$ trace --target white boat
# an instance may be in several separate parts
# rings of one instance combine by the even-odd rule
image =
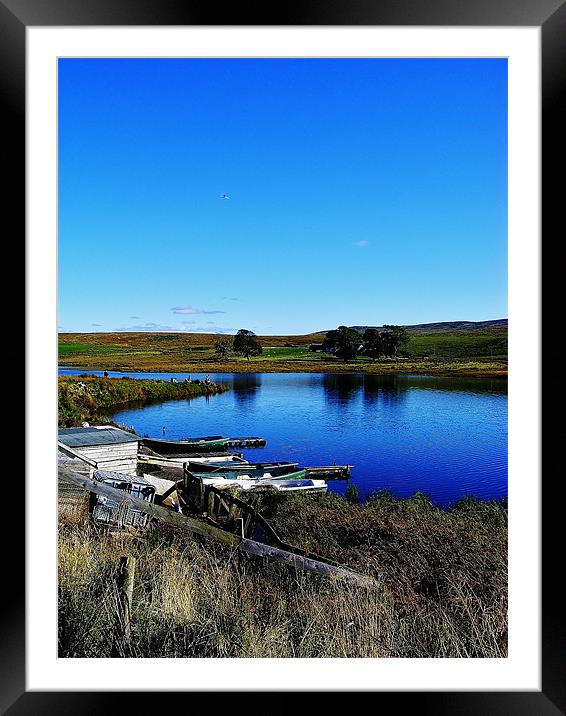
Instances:
[[[215,477],[202,476],[201,479],[204,486],[211,485],[222,488],[228,488],[236,486],[242,490],[249,491],[266,488],[284,492],[291,491],[297,491],[326,492],[328,485],[324,480],[310,479],[290,479],[290,480],[266,478],[251,478],[243,476],[238,479],[229,479],[217,476]]]
[[[139,452],[137,458],[139,463],[146,464],[157,465],[163,467],[170,468],[183,469],[184,464],[188,461],[196,463],[204,464],[213,462],[225,464],[229,467],[233,465],[249,464],[248,461],[235,454],[230,454],[218,456],[201,456],[165,457],[149,455]]]

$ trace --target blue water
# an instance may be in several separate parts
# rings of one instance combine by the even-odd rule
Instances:
[[[409,496],[418,491],[428,494],[436,504],[447,505],[466,495],[488,498],[498,498],[507,496],[507,382],[503,380],[418,376],[382,376],[358,374],[211,374],[212,380],[232,385],[232,391],[206,398],[159,403],[119,411],[112,416],[112,420],[134,427],[141,436],[162,437],[173,439],[195,435],[259,435],[267,439],[266,448],[245,451],[246,458],[256,461],[290,459],[304,465],[353,464],[352,481],[364,496],[378,489],[389,489],[397,496]],[[110,376],[142,378],[185,378],[184,373],[126,373],[110,372]],[[61,369],[60,374],[103,373],[99,371]],[[345,482],[330,482],[330,489],[343,493]]]

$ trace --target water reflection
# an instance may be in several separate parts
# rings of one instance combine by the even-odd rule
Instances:
[[[329,405],[336,405],[345,406],[358,394],[361,387],[363,378],[361,374],[346,373],[348,374],[324,374],[322,383],[326,400]]]
[[[258,391],[261,387],[262,383],[262,374],[258,373],[249,373],[243,374],[237,373],[233,373],[231,382],[234,398],[238,405],[249,408],[255,404]]]
[[[404,398],[409,387],[408,381],[404,380],[405,376],[391,375],[385,375],[365,374],[363,384],[363,400],[367,408],[380,402],[390,403],[399,401]]]
[[[375,405],[380,401],[386,402],[399,401],[411,386],[406,376],[369,374],[353,374],[327,374],[323,376],[322,383],[326,399],[329,405],[345,406],[355,398],[361,395],[365,406]]]

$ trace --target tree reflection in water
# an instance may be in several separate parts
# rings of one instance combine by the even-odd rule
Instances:
[[[232,376],[232,390],[236,403],[241,406],[248,408],[254,405],[257,397],[257,393],[262,384],[262,373],[234,373]]]
[[[345,406],[361,394],[364,404],[369,407],[377,405],[378,401],[387,402],[397,402],[403,398],[410,385],[407,376],[348,373],[342,374],[324,374],[322,382],[328,404]]]

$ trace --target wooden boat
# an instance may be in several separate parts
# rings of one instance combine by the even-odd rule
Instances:
[[[204,463],[192,459],[187,462],[187,469],[191,472],[198,472],[203,473],[208,472],[213,473],[224,472],[227,468],[231,471],[239,471],[247,473],[252,470],[259,473],[260,471],[269,472],[272,477],[276,477],[296,471],[298,467],[298,463],[293,463],[285,461],[257,463],[249,463],[243,460],[240,462],[233,461],[228,463],[216,461],[208,461]]]
[[[195,454],[185,458],[185,462],[190,462],[197,465],[207,465],[212,464],[224,467],[230,467],[230,469],[235,469],[241,465],[249,465],[249,462],[243,458],[242,453],[213,453],[211,456]]]
[[[232,487],[236,486],[245,491],[249,491],[265,489],[273,489],[281,492],[294,491],[327,492],[328,486],[324,480],[302,479],[257,479],[253,480],[247,479],[237,479],[228,481],[211,475],[207,477],[203,477],[202,482],[204,486],[211,485],[215,487]]]
[[[207,457],[203,455],[193,456],[177,456],[173,455],[169,456],[159,456],[155,454],[149,454],[139,453],[137,457],[138,465],[143,467],[148,466],[155,466],[166,471],[183,472],[184,467],[189,459],[195,468],[199,469],[203,467],[208,461],[213,460],[228,469],[231,469],[242,464],[249,464],[240,455],[234,454],[227,454],[221,457]]]
[[[191,477],[204,479],[209,478],[234,481],[235,480],[250,480],[273,479],[279,480],[283,479],[287,480],[306,479],[306,473],[304,469],[293,471],[280,475],[273,475],[267,470],[256,470],[252,469],[248,470],[238,470],[224,469],[215,473],[205,472],[200,472],[189,470],[185,470],[185,475]]]
[[[161,439],[143,438],[143,444],[152,450],[162,455],[174,455],[178,456],[195,452],[200,452],[217,451],[228,446],[230,439],[219,436],[204,436],[184,439],[176,441]]]

